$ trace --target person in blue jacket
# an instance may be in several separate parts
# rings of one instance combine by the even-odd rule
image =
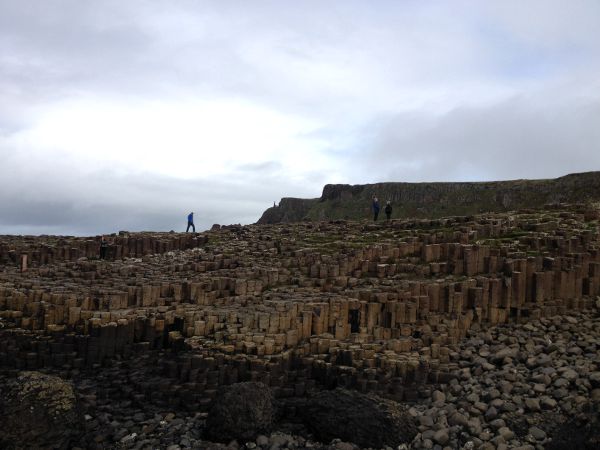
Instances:
[[[191,226],[194,233],[195,233],[195,226],[193,222],[193,212],[189,212],[191,213],[188,216],[188,224],[187,222],[186,234],[189,230],[190,226]]]
[[[378,216],[380,209],[378,198],[375,196],[373,196],[372,207],[374,215],[374,221],[377,221]]]

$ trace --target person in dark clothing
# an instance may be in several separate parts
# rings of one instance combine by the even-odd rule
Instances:
[[[373,196],[372,207],[374,215],[374,221],[377,221],[378,216],[380,209],[378,198],[375,196]]]
[[[106,259],[106,256],[108,247],[108,243],[104,236],[102,236],[100,246],[100,259]]]
[[[384,210],[387,220],[389,220],[391,219],[392,209],[391,202],[389,201],[387,201],[386,206]]]
[[[190,226],[191,226],[194,233],[195,233],[195,226],[193,222],[193,212],[189,212],[191,213],[188,216],[188,224],[187,222],[186,234],[189,230]]]

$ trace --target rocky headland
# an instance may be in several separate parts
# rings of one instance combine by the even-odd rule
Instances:
[[[494,181],[490,182],[425,182],[419,183],[393,182],[359,185],[328,184],[323,189],[321,197],[313,199],[282,198],[279,205],[267,209],[258,221],[259,224],[287,223],[305,220],[319,221],[326,220],[359,220],[370,216],[371,200],[373,195],[378,197],[383,208],[385,202],[390,201],[393,207],[393,218],[436,218],[454,215],[470,215],[488,212],[505,212],[526,208],[540,208],[548,204],[583,202],[600,202],[600,172],[586,172],[566,175],[555,179]]]

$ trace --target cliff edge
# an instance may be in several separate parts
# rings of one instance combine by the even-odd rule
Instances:
[[[382,209],[388,199],[393,205],[393,218],[416,217],[426,217],[431,218],[456,215],[467,215],[485,212],[501,212],[527,208],[539,208],[547,204],[559,203],[600,202],[600,171],[595,171],[568,175],[554,179],[497,181],[483,182],[431,182],[415,183],[393,182],[360,185],[326,184],[320,198],[313,199],[283,198],[278,206],[271,207],[265,211],[257,223],[264,224],[295,222],[305,220],[330,220],[370,218],[371,199],[374,194],[379,198]]]

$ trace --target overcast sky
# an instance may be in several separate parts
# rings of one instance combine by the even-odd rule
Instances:
[[[599,0],[403,1],[168,1],[0,0],[0,234],[96,234],[124,230],[184,230],[188,211],[194,211],[197,230],[207,229],[214,223],[252,223],[280,197],[319,197],[325,183],[359,184],[387,181],[465,181],[555,177],[570,173],[600,169],[600,4]]]

